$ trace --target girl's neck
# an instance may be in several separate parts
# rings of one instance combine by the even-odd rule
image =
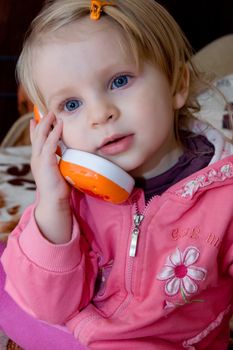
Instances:
[[[179,160],[180,157],[184,152],[181,144],[176,143],[175,147],[171,148],[163,157],[159,157],[157,153],[154,157],[151,157],[150,161],[143,165],[139,168],[135,169],[131,172],[131,175],[136,178],[140,178],[149,179],[159,175],[165,172],[175,165]]]

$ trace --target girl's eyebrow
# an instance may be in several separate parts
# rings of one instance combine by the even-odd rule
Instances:
[[[66,96],[70,93],[69,92],[67,88],[64,88],[60,89],[60,90],[53,93],[46,102],[48,106],[50,104],[51,104],[52,101],[53,103],[55,99],[55,102],[59,101],[64,99],[64,96]]]

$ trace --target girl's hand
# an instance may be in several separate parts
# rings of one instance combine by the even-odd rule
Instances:
[[[35,218],[40,229],[44,236],[53,243],[65,243],[69,241],[71,236],[72,218],[71,220],[70,197],[71,187],[62,176],[59,170],[56,152],[58,142],[62,134],[62,121],[56,119],[53,113],[50,113],[46,116],[37,124],[35,120],[32,120],[30,124],[30,134],[32,146],[31,167],[32,171],[37,187],[39,194],[39,200],[35,212]]]
[[[56,151],[59,139],[61,138],[62,130],[62,120],[56,120],[54,114],[50,112],[47,116],[43,117],[38,125],[35,120],[31,120],[30,127],[30,134],[32,146],[31,167],[32,171],[40,196],[46,197],[51,200],[51,196],[61,200],[66,199],[70,193],[70,187],[60,173],[57,160]]]

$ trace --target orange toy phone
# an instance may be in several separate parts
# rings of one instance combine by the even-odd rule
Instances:
[[[115,164],[99,156],[86,152],[67,148],[61,140],[59,143],[57,154],[59,155],[59,168],[65,179],[77,189],[88,194],[116,204],[119,204],[126,201],[133,189],[135,183],[133,178],[121,168]],[[43,117],[36,106],[34,109],[34,115],[37,122]]]

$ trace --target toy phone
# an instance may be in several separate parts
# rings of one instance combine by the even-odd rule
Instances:
[[[59,159],[59,168],[66,181],[79,190],[88,194],[116,204],[119,204],[126,201],[133,189],[135,182],[131,176],[121,168],[115,164],[99,156],[86,152],[67,148],[61,140],[60,140],[57,152]],[[38,109],[34,106],[34,117],[38,123],[43,116]]]

